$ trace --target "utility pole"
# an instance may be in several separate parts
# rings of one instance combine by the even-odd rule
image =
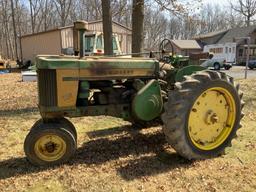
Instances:
[[[250,56],[250,47],[251,37],[247,36],[249,37],[242,37],[234,38],[234,42],[238,40],[246,40],[247,42],[247,51],[246,62],[245,75],[245,79],[247,79],[248,75],[248,68]]]

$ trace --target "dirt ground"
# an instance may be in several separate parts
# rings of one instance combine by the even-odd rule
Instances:
[[[148,129],[138,130],[132,127],[130,123],[116,118],[106,116],[77,118],[72,120],[78,131],[78,149],[74,158],[67,164],[49,168],[37,168],[28,163],[23,153],[23,141],[33,123],[40,117],[37,108],[37,94],[36,83],[23,83],[19,74],[6,74],[0,76],[0,183],[0,191],[97,191],[111,191],[115,192],[120,191],[202,191],[256,191],[256,129],[255,125],[256,117],[256,83],[252,80],[239,80],[246,104],[244,111],[243,128],[239,130],[237,139],[233,141],[233,146],[227,149],[226,155],[213,159],[202,161],[188,161],[178,156],[172,148],[168,146],[160,127],[153,127]]]

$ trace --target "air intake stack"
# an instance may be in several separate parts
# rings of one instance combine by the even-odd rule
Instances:
[[[88,22],[81,20],[77,20],[79,21],[74,22],[73,40],[74,45],[74,49],[75,55],[78,55],[79,52],[80,57],[84,57],[84,34],[86,30],[87,32],[88,28]]]

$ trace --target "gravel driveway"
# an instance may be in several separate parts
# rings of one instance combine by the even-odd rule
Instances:
[[[228,71],[223,69],[220,71],[222,71],[231,76],[235,78],[236,79],[244,79],[245,75],[245,66],[234,66],[229,70]],[[248,68],[248,76],[247,74],[248,79],[256,78],[256,69],[252,70],[249,70]]]

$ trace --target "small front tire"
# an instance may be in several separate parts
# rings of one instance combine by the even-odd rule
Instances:
[[[74,136],[75,140],[77,140],[77,132],[75,126],[67,119],[63,117],[63,118],[52,119],[48,120],[49,122],[47,123],[53,123],[60,124],[57,126],[61,126],[68,131]],[[31,130],[35,130],[39,128],[45,123],[43,119],[40,119],[36,121],[32,127]]]
[[[24,149],[27,159],[33,164],[37,166],[50,166],[62,164],[68,161],[75,153],[77,145],[76,146],[76,141],[73,134],[66,129],[61,126],[57,123],[38,123],[29,133],[26,138],[24,144]]]

